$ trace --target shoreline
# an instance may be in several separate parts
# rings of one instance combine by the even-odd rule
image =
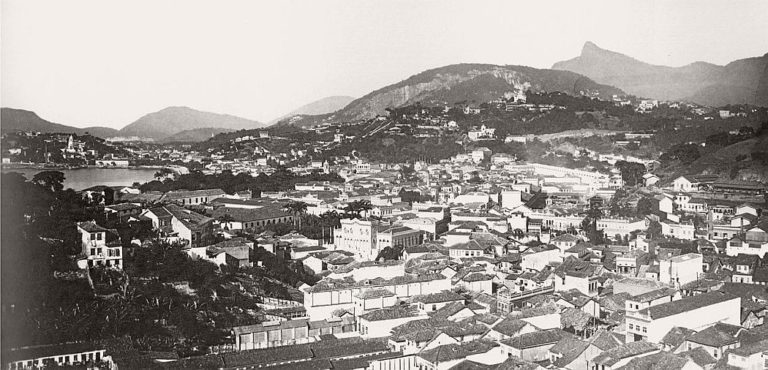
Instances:
[[[145,165],[121,167],[112,167],[91,165],[83,166],[70,166],[62,165],[58,166],[47,164],[36,164],[32,163],[30,164],[4,164],[0,165],[0,170],[4,171],[17,169],[22,170],[38,170],[42,171],[53,170],[70,170],[93,169],[121,169],[134,170],[159,169],[170,167],[165,165]]]

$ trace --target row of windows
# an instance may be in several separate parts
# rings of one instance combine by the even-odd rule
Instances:
[[[98,232],[100,233],[96,233],[90,234],[90,240],[102,240],[103,238],[102,233]]]
[[[647,333],[647,327],[642,327],[639,325],[633,325],[631,322],[629,325],[629,329],[632,330],[636,330],[640,331],[642,328],[642,332],[644,333]]]
[[[204,203],[208,201],[208,198],[206,197],[198,197],[200,198],[190,198],[188,201],[184,199],[181,200],[182,205],[189,204]]]
[[[267,225],[279,223],[285,223],[290,221],[291,220],[287,217],[284,217],[280,218],[262,221],[248,222],[244,223],[244,228],[253,228],[255,227]]]
[[[121,253],[119,248],[111,249],[112,248],[107,248],[107,256],[110,257],[120,257]],[[90,248],[90,255],[92,256],[101,255],[102,253],[102,248]]]
[[[96,353],[80,354],[54,357],[36,360],[39,365],[47,364],[54,361],[59,364],[68,364],[91,361],[99,362],[101,359],[101,352],[94,352]],[[9,369],[18,369],[31,368],[35,364],[35,360],[29,360],[25,361],[21,361],[9,364]]]

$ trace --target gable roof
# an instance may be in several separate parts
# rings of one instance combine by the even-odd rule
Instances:
[[[607,366],[612,366],[623,359],[648,353],[659,350],[659,348],[654,344],[644,341],[637,341],[624,344],[606,351],[597,356],[592,360],[595,364]]]
[[[589,343],[604,351],[617,347],[625,343],[621,340],[613,333],[609,332],[605,329],[601,329],[591,337]]]
[[[575,360],[579,356],[589,347],[589,343],[585,341],[570,337],[567,337],[560,340],[559,342],[549,349],[549,352],[561,355],[553,364],[559,368],[563,368]]]
[[[738,298],[730,294],[718,291],[705,293],[662,304],[649,307],[639,311],[640,314],[650,316],[653,320],[666,317],[691,311],[700,308]]]
[[[686,358],[675,355],[665,352],[659,352],[650,355],[634,358],[625,365],[619,368],[623,370],[648,370],[663,369],[668,370],[682,369],[687,365],[690,360]]]
[[[678,347],[690,336],[696,333],[696,331],[687,328],[674,326],[661,340],[660,343],[666,345],[670,346],[674,349]]]
[[[522,329],[531,324],[522,320],[509,317],[507,317],[491,328],[495,331],[507,336],[513,336],[520,332]]]
[[[687,341],[712,347],[724,347],[739,342],[735,336],[716,326],[712,326],[688,337]]]
[[[692,360],[698,365],[703,367],[707,365],[716,363],[718,361],[703,347],[697,347],[689,351],[685,351],[678,354],[678,356],[684,357]]]
[[[416,355],[433,364],[440,362],[444,362],[464,358],[471,355],[486,353],[493,348],[498,346],[498,343],[484,340],[478,340],[459,344],[450,344],[423,351]]]
[[[572,337],[572,335],[560,329],[554,328],[556,329],[549,329],[522,334],[513,338],[502,340],[501,343],[510,347],[520,349],[533,348],[551,344],[555,344],[564,338],[568,337]]]

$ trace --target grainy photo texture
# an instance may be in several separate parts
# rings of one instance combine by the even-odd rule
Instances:
[[[761,0],[585,0],[498,1],[494,0],[185,0],[1,0],[0,5],[0,366],[6,370],[52,368],[102,370],[146,369],[381,370],[699,370],[768,368],[768,36],[768,2]]]

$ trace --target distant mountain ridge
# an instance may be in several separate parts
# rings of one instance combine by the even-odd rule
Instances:
[[[623,94],[622,90],[609,86],[599,84],[584,76],[568,71],[540,69],[525,66],[478,64],[455,64],[425,71],[394,84],[381,88],[353,101],[338,111],[323,115],[294,117],[280,121],[278,125],[310,126],[326,122],[350,121],[373,118],[377,115],[384,115],[387,108],[394,108],[416,103],[429,104],[451,104],[463,101],[478,104],[501,97],[506,92],[520,90],[545,91],[549,92],[558,91],[575,95],[585,92],[596,93],[607,99],[614,94]]]
[[[200,111],[185,107],[169,107],[157,112],[148,114],[119,130],[106,127],[93,127],[81,128],[50,122],[39,117],[35,112],[11,108],[2,108],[1,112],[0,123],[3,132],[20,131],[34,131],[46,133],[74,133],[80,135],[87,133],[101,138],[118,137],[133,137],[151,139],[155,141],[174,142],[192,142],[206,140],[216,134],[242,129],[251,129],[265,127],[262,123],[234,116]]]
[[[278,118],[271,121],[270,125],[284,119],[299,115],[319,115],[332,113],[343,108],[355,99],[355,98],[348,96],[330,96],[304,105]]]
[[[181,131],[160,140],[167,143],[176,142],[198,142],[207,140],[218,134],[236,131],[232,129],[205,127],[207,128],[199,128]]]
[[[134,122],[119,130],[118,135],[123,136],[135,136],[154,139],[160,141],[178,133],[189,130],[214,128],[231,130],[260,128],[266,125],[262,123],[230,115],[205,112],[186,107],[169,107],[159,111],[145,115]]]
[[[118,131],[112,128],[95,126],[93,127],[79,128],[51,122],[41,118],[34,112],[26,110],[10,108],[0,108],[0,128],[2,132],[25,131],[33,131],[47,133],[73,133],[79,135],[85,134],[87,132],[92,135],[100,137],[115,136]]]
[[[681,67],[673,67],[654,65],[643,62],[623,54],[603,49],[591,42],[586,42],[580,55],[572,59],[555,63],[552,69],[569,71],[585,75],[599,83],[615,86],[633,95],[664,100],[683,100],[711,106],[720,106],[728,104],[751,104],[768,106],[768,54],[758,57],[736,60],[724,66],[703,62],[697,62]]]

